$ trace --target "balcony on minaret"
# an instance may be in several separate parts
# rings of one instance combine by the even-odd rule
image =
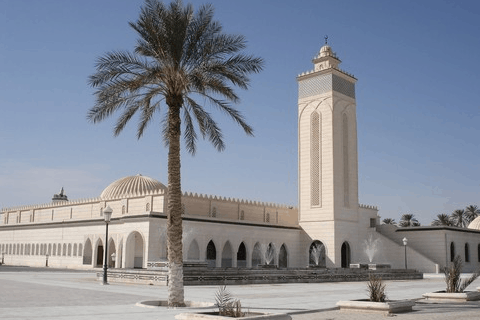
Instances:
[[[318,54],[313,60],[314,66],[315,66],[314,70],[319,71],[332,68],[337,69],[339,64],[341,63],[341,60],[339,59],[338,58],[329,45],[326,44],[321,48],[319,53]]]

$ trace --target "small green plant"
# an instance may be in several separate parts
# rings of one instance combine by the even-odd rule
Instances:
[[[478,271],[472,274],[472,276],[465,280],[461,281],[460,277],[463,264],[461,258],[458,254],[454,259],[452,264],[448,267],[444,268],[445,277],[446,285],[447,285],[446,290],[447,293],[461,293],[474,281],[480,276],[480,274]]]
[[[215,298],[216,302],[215,304],[218,308],[220,317],[221,316],[235,317],[239,318],[244,316],[242,309],[240,300],[234,299],[230,292],[227,289],[225,285],[218,288],[217,292],[215,294]]]
[[[374,274],[370,274],[369,276],[369,280],[367,284],[367,290],[369,294],[369,300],[373,302],[385,302],[386,298],[387,298],[385,292],[385,285],[380,277],[375,276]]]

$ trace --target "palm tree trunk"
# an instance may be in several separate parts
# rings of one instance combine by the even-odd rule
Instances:
[[[180,110],[182,99],[173,99],[166,100],[169,107],[168,122],[169,147],[168,162],[168,206],[167,229],[167,245],[169,266],[168,277],[168,303],[169,307],[178,307],[185,306],[184,297],[183,274],[182,232],[181,199],[182,195],[181,190],[180,157],[180,143],[181,129]]]

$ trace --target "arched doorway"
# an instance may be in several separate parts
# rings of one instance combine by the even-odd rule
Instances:
[[[116,249],[114,240],[112,238],[109,240],[108,249],[108,267],[111,268],[115,268],[115,261],[117,257],[116,256]]]
[[[212,268],[216,267],[216,249],[215,245],[211,239],[207,246],[206,259],[208,264],[208,268]]]
[[[257,242],[254,246],[252,253],[252,267],[255,267],[262,264],[262,255],[260,243]]]
[[[127,238],[126,243],[125,266],[127,268],[143,268],[144,252],[144,241],[142,235],[138,232],[134,230]]]
[[[316,240],[311,243],[311,244],[309,248],[309,265],[323,267],[327,266],[326,265],[326,259],[325,248],[324,244],[320,241]]]
[[[453,262],[455,257],[455,247],[454,242],[451,242],[450,249],[450,261]]]
[[[288,266],[288,255],[285,244],[282,244],[281,248],[280,246],[279,256],[279,260],[278,264],[279,268],[287,268]]]
[[[198,260],[200,259],[199,248],[197,241],[194,239],[190,244],[187,254],[187,260]]]
[[[344,268],[349,268],[351,261],[351,256],[350,247],[348,243],[348,242],[345,241],[342,245],[341,248],[341,267]]]
[[[232,249],[229,241],[227,241],[224,246],[223,250],[222,251],[222,256],[221,267],[225,268],[228,267],[232,267],[232,263],[233,255]]]
[[[103,265],[104,248],[102,240],[101,239],[97,242],[96,253],[96,267],[102,267]],[[66,252],[66,246],[64,243],[64,256]]]
[[[247,264],[245,263],[247,262],[246,259],[247,254],[246,253],[246,247],[243,241],[239,246],[237,253],[237,267],[241,267],[245,268]]]

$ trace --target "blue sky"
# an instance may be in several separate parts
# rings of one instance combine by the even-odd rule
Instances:
[[[311,60],[323,44],[324,35],[328,34],[330,44],[342,61],[341,68],[356,75],[360,203],[378,205],[382,218],[391,217],[398,221],[402,213],[414,213],[422,224],[428,224],[440,213],[449,213],[470,204],[480,205],[480,60],[480,3],[476,1],[294,1],[213,1],[216,19],[222,22],[225,32],[244,34],[248,41],[247,52],[263,57],[266,62],[265,71],[253,77],[249,91],[239,91],[242,100],[238,106],[255,130],[255,138],[248,137],[231,121],[218,114],[228,148],[221,154],[206,142],[200,142],[197,156],[182,155],[182,184],[185,191],[297,205],[297,75],[312,68]],[[94,103],[93,90],[87,84],[87,77],[95,71],[95,60],[106,52],[114,50],[132,50],[137,37],[127,23],[136,20],[143,1],[136,0],[126,1],[26,1],[0,0],[0,207],[49,202],[63,185],[69,198],[97,197],[110,182],[122,177],[142,173],[166,183],[167,152],[161,141],[159,126],[154,122],[141,140],[136,140],[134,122],[117,139],[112,135],[113,120],[93,125],[86,120],[87,111]],[[205,1],[191,1],[196,8]]]

